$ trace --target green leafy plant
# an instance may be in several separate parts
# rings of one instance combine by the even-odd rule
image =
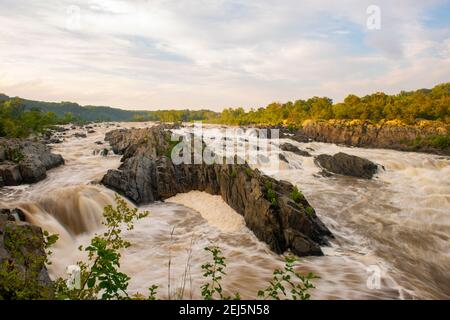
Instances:
[[[212,254],[213,262],[204,264],[201,267],[203,271],[203,277],[210,280],[208,282],[201,286],[201,291],[202,297],[206,300],[214,300],[216,297],[221,300],[230,300],[232,297],[224,295],[222,286],[221,284],[222,276],[226,275],[225,270],[226,265],[225,258],[222,254],[221,249],[215,246],[211,247],[207,247],[204,249]],[[233,299],[240,299],[240,295],[236,293]]]
[[[22,161],[25,157],[19,148],[10,148],[6,147],[4,150],[4,158],[11,161],[15,163],[18,163]]]
[[[5,225],[4,231],[4,246],[9,255],[8,259],[4,259],[0,265],[0,300],[7,300],[54,299],[53,287],[48,283],[40,279],[39,274],[48,262],[48,256],[51,252],[43,253],[42,248],[46,250],[52,246],[56,241],[59,236],[51,235],[45,231],[41,234],[35,230],[30,226],[18,226],[12,223]]]
[[[265,289],[258,292],[258,297],[266,299],[272,299],[279,300],[283,298],[285,299],[302,300],[309,300],[311,297],[308,291],[316,286],[312,284],[311,280],[320,278],[312,273],[308,273],[307,275],[302,275],[294,270],[294,265],[297,260],[295,256],[285,256],[285,265],[283,269],[274,269],[273,276],[269,286]]]
[[[116,299],[129,299],[130,297],[127,292],[128,284],[130,278],[125,274],[119,271],[121,254],[120,250],[127,248],[132,245],[121,237],[122,227],[126,227],[127,231],[134,229],[134,221],[148,216],[149,212],[138,212],[137,208],[130,209],[125,200],[116,195],[115,199],[116,203],[116,208],[111,205],[105,207],[103,214],[104,221],[102,222],[106,228],[105,232],[92,238],[89,246],[83,249],[88,253],[88,263],[82,262],[77,263],[81,271],[81,288],[70,289],[65,286],[63,281],[59,281],[58,286],[60,297],[64,297],[72,299],[96,299],[97,295],[101,293],[101,299],[105,300]],[[83,250],[82,246],[79,250]]]
[[[305,209],[306,214],[310,216],[313,215],[314,211],[315,210],[311,207],[309,206],[308,205]]]
[[[271,181],[266,181],[265,185],[266,195],[267,200],[269,200],[272,206],[276,207],[278,205],[277,201],[277,197],[275,191],[273,190],[273,186]]]
[[[248,167],[244,169],[246,174],[249,176],[253,176],[252,175],[253,170],[250,168]]]
[[[428,138],[429,142],[433,147],[438,148],[444,150],[450,148],[450,135],[437,135],[435,136],[431,136]]]
[[[302,193],[297,187],[298,186],[294,186],[290,194],[291,199],[295,202],[298,203],[299,203],[304,199],[304,195]]]

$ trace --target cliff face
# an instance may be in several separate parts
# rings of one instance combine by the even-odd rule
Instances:
[[[289,137],[298,141],[307,141],[309,138],[315,141],[340,144],[357,147],[384,148],[405,151],[413,151],[426,152],[446,155],[450,155],[450,147],[440,148],[431,144],[426,141],[428,137],[445,136],[449,134],[447,126],[411,126],[385,123],[377,125],[368,123],[351,123],[340,121],[331,122],[329,121],[311,121],[296,131]]]
[[[312,255],[323,255],[319,245],[327,245],[327,237],[332,237],[331,233],[316,215],[314,210],[303,196],[291,197],[295,187],[288,182],[276,180],[264,175],[257,170],[253,170],[247,165],[226,165],[186,164],[174,165],[168,156],[157,155],[169,146],[165,137],[168,133],[159,127],[145,129],[119,130],[108,133],[106,137],[116,151],[124,154],[124,161],[118,170],[109,170],[102,180],[103,184],[119,192],[139,204],[162,200],[180,193],[197,190],[221,196],[227,204],[244,217],[247,226],[261,240],[267,243],[275,252],[280,253],[290,249],[299,256]]]

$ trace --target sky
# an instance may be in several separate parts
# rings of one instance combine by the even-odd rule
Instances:
[[[301,0],[64,0],[29,1],[19,0],[0,0],[0,92],[12,96],[45,101],[71,101],[86,105],[106,105],[128,109],[156,109],[207,108],[218,111],[226,107],[262,107],[274,101],[286,102],[317,96],[328,96],[338,103],[348,94],[364,95],[379,91],[392,94],[404,90],[430,88],[439,83],[450,81],[450,1],[436,0],[343,0],[337,1]]]

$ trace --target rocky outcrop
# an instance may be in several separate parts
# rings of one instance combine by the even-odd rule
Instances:
[[[114,153],[124,155],[122,161],[132,156],[143,155],[150,157],[155,157],[165,155],[170,146],[171,134],[168,130],[172,128],[172,126],[164,125],[142,129],[120,129],[107,132],[105,136],[105,141],[109,142]]]
[[[48,274],[45,264],[46,260],[46,256],[43,233],[41,228],[22,221],[17,221],[17,209],[12,210],[2,209],[0,212],[0,300],[21,299],[49,299],[53,298],[53,285]]]
[[[166,142],[169,134],[160,127],[154,128],[127,130],[118,130],[108,133],[106,139],[115,151],[124,154],[123,164],[116,170],[111,170],[102,178],[102,183],[139,204],[162,200],[181,193],[197,190],[221,196],[227,204],[244,217],[247,226],[261,240],[265,242],[277,253],[281,253],[288,249],[301,256],[310,255],[323,255],[319,245],[326,245],[331,233],[316,215],[314,210],[304,197],[291,197],[295,187],[288,182],[275,180],[256,170],[252,170],[247,164],[238,165],[206,164],[183,164],[175,165],[166,155],[171,143]]]
[[[46,178],[46,171],[59,165],[64,164],[64,160],[61,155],[53,154],[48,146],[40,142],[36,142],[28,140],[12,139],[6,139],[0,138],[0,176],[4,186],[9,186],[18,185],[24,183],[34,183]]]
[[[292,133],[286,129],[283,130],[284,135],[289,138],[302,142],[308,139],[320,142],[343,144],[349,146],[375,148],[382,148],[393,149],[403,151],[416,151],[433,153],[446,155],[450,155],[450,147],[438,148],[426,142],[427,137],[444,136],[448,136],[449,133],[448,126],[426,125],[421,126],[403,125],[386,122],[387,123],[373,124],[366,122],[322,121],[312,121],[305,124],[299,129]]]
[[[295,146],[289,143],[284,143],[280,145],[280,149],[283,151],[286,151],[291,152],[300,156],[307,157],[311,157],[311,155],[309,152],[302,150]]]
[[[378,166],[374,163],[366,159],[359,157],[342,153],[338,153],[332,156],[324,154],[317,156],[314,160],[317,165],[324,169],[328,172],[337,174],[350,176],[367,179],[371,179],[378,169]]]

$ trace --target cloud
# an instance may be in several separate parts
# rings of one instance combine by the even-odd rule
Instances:
[[[447,3],[443,1],[377,1],[382,13],[381,30],[367,30],[366,25],[366,8],[373,1],[296,1],[219,0],[215,1],[135,0],[130,1],[110,0],[54,0],[35,2],[20,0],[0,0],[1,9],[0,16],[0,92],[36,99],[61,101],[69,100],[87,104],[109,105],[139,109],[206,107],[218,110],[226,106],[261,107],[275,100],[283,101],[309,97],[313,95],[326,95],[340,101],[348,92],[364,94],[379,90],[388,92],[430,86],[450,79],[449,45],[450,41],[450,25],[434,13]]]

